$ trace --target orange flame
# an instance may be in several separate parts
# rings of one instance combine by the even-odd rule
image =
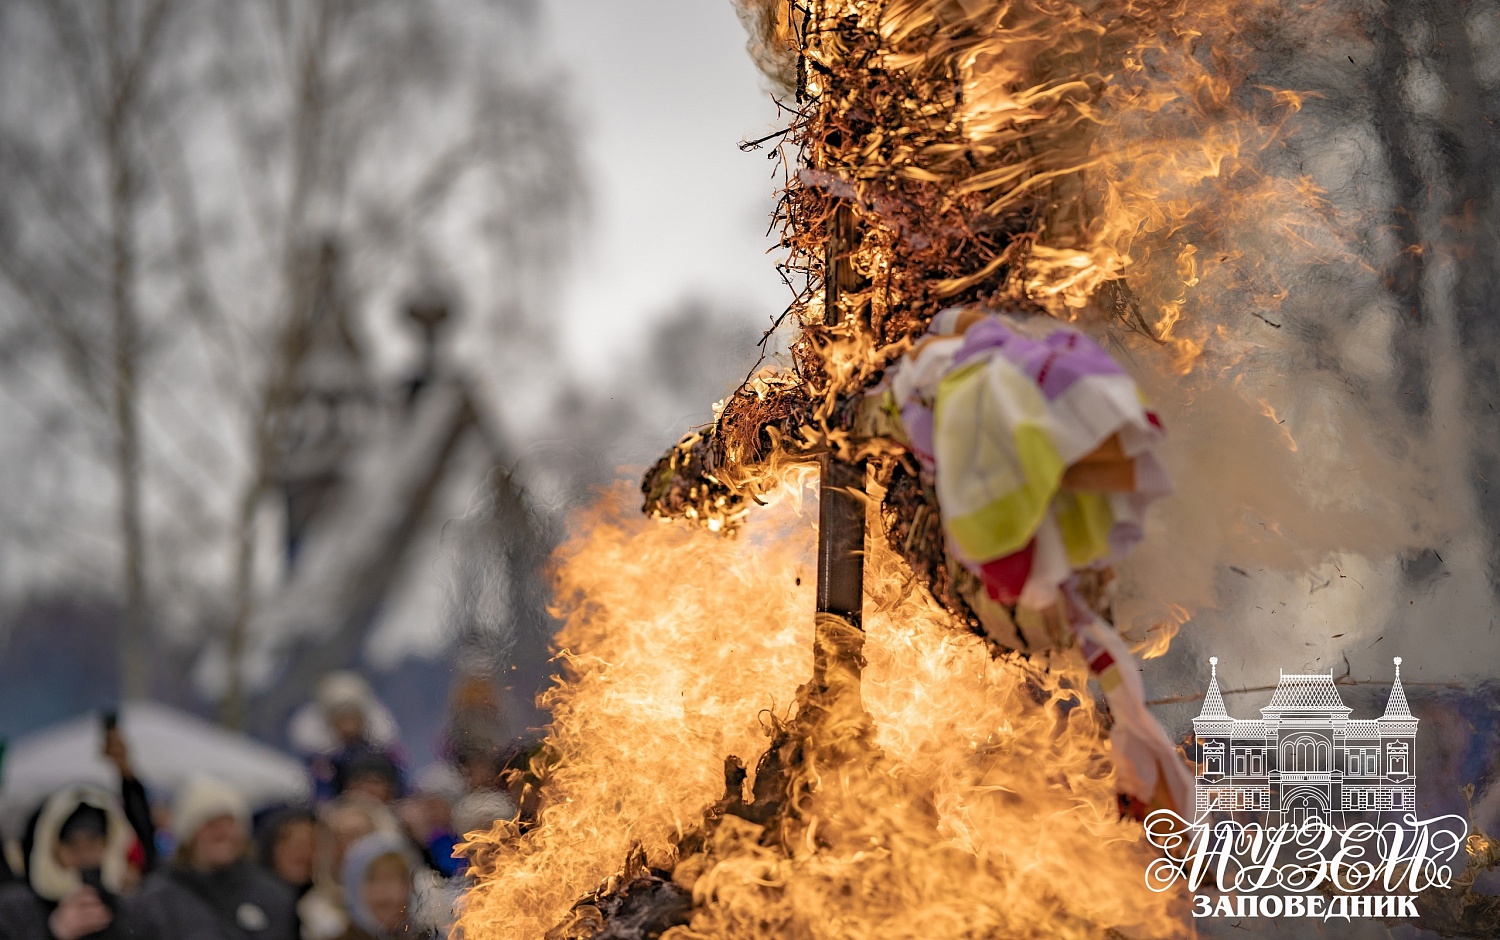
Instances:
[[[1298,452],[1298,445],[1284,419],[1279,418],[1275,409],[1268,400],[1260,399],[1259,403],[1262,408],[1262,414],[1278,426],[1286,442],[1289,451]]]
[[[1265,171],[1261,158],[1285,142],[1288,121],[1303,107],[1304,94],[1254,83],[1258,58],[1245,40],[1251,20],[1274,5],[1213,0],[1190,4],[1161,0],[1109,6],[1073,0],[1021,5],[975,0],[827,0],[818,6],[819,22],[875,24],[890,46],[879,61],[859,65],[907,74],[918,87],[928,82],[933,99],[902,104],[906,127],[873,127],[861,144],[862,163],[838,169],[850,181],[899,177],[942,185],[949,201],[980,193],[991,216],[1040,199],[1043,208],[1034,232],[971,274],[938,284],[937,296],[956,295],[1012,264],[1009,294],[1042,304],[1052,315],[1072,319],[1095,309],[1102,288],[1118,280],[1127,284],[1146,328],[1175,351],[1184,373],[1215,340],[1211,312],[1226,298],[1253,297],[1261,311],[1274,311],[1287,296],[1262,252],[1247,252],[1240,241],[1245,234],[1298,247],[1304,261],[1354,258],[1329,218],[1328,201],[1307,176],[1290,178]],[[913,130],[946,108],[961,131],[960,143]],[[839,67],[840,47],[833,39],[812,42],[806,55],[825,70]],[[856,268],[877,267],[881,239],[871,238],[855,257]],[[814,98],[830,89],[819,69],[807,72],[808,91]],[[970,165],[998,154],[1016,155],[977,172]],[[933,74],[936,63],[953,64],[959,75]],[[787,10],[781,0],[740,0]],[[962,91],[950,102],[946,82]]]
[[[766,722],[785,719],[796,688],[811,672],[814,528],[787,487],[751,516],[737,539],[631,517],[626,494],[616,493],[575,521],[575,538],[562,550],[558,580],[566,678],[546,699],[555,717],[546,744],[552,756],[538,827],[522,836],[511,823],[469,836],[477,876],[460,920],[465,937],[541,938],[584,896],[618,873],[637,846],[653,866],[671,869],[696,900],[692,924],[667,932],[669,940],[811,937],[1094,936],[1113,926],[1143,937],[1180,935],[1180,899],[1147,891],[1142,873],[1149,858],[1138,827],[1119,820],[1099,712],[1084,691],[1081,667],[1066,656],[1050,663],[993,657],[979,637],[955,630],[947,614],[916,591],[904,563],[875,539],[869,559],[863,702],[873,724],[873,758],[866,762],[809,761],[810,791],[800,834],[790,846],[767,845],[761,826],[726,816],[704,854],[680,861],[674,845],[722,792],[724,758],[735,754],[751,765],[767,745]]]
[[[805,467],[778,450],[771,459],[712,471],[761,503],[718,522],[745,522],[737,539],[632,518],[618,493],[576,521],[557,575],[566,678],[545,699],[553,714],[539,824],[523,835],[513,823],[468,837],[476,878],[460,920],[465,937],[540,938],[567,918],[573,903],[621,875],[636,852],[694,895],[693,922],[666,932],[666,940],[987,936],[1184,935],[1182,898],[1148,892],[1141,874],[1149,855],[1137,827],[1120,822],[1100,718],[1072,656],[997,659],[916,588],[906,567],[875,537],[869,545],[862,696],[871,745],[860,760],[826,760],[856,733],[843,724],[808,743],[796,829],[771,832],[745,819],[726,815],[700,852],[680,858],[680,844],[724,791],[723,762],[733,754],[752,767],[813,669],[812,521],[799,513]],[[1289,292],[1238,234],[1277,239],[1314,258],[1339,254],[1315,185],[1264,173],[1258,164],[1303,102],[1297,94],[1247,83],[1254,62],[1234,30],[1256,4],[1141,2],[1111,7],[1075,0],[1019,5],[980,0],[822,0],[811,5],[821,22],[876,28],[890,49],[858,67],[904,71],[947,97],[898,103],[892,123],[840,138],[839,183],[898,178],[942,186],[945,200],[971,199],[995,217],[1040,205],[1035,228],[933,288],[930,300],[990,289],[1009,271],[997,301],[1029,299],[1059,317],[1097,316],[1102,288],[1124,281],[1135,324],[1169,347],[1184,374],[1212,351],[1223,365],[1244,341],[1202,312],[1231,294],[1273,309]],[[842,457],[850,444],[828,421],[838,396],[863,386],[912,336],[868,329],[908,301],[898,291],[845,295],[838,325],[805,330],[799,343],[827,380],[811,422]],[[819,107],[837,107],[840,37],[831,27],[809,43],[803,80]],[[766,10],[757,39],[781,68],[805,4],[752,0]],[[901,234],[872,217],[851,265],[866,277],[898,265]],[[1169,606],[1172,617],[1139,642],[1143,655],[1160,655],[1190,612]],[[798,312],[804,325],[824,323],[816,295]],[[787,378],[767,374],[751,385],[758,396]],[[826,136],[807,144],[819,168]]]

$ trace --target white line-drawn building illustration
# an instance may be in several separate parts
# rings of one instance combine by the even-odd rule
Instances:
[[[1384,714],[1379,719],[1350,719],[1351,709],[1343,704],[1331,674],[1283,674],[1259,719],[1238,719],[1228,715],[1217,680],[1217,657],[1210,657],[1211,679],[1201,712],[1192,722],[1201,749],[1196,789],[1196,813],[1261,814],[1266,826],[1299,825],[1314,816],[1339,829],[1356,821],[1398,820],[1415,809],[1415,741],[1418,719],[1410,711],[1400,679],[1401,657],[1395,657],[1395,679]]]

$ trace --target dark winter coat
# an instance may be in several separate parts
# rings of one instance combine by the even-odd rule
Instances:
[[[47,923],[57,904],[40,897],[25,884],[17,882],[0,887],[0,940],[53,940]],[[88,936],[90,940],[158,940],[155,936],[147,932],[132,899],[116,899],[115,904],[116,917],[112,924],[102,931]]]
[[[219,872],[199,873],[172,866],[151,876],[137,899],[146,925],[154,936],[174,940],[298,940],[300,932],[296,911],[296,893],[269,873],[245,860]]]
[[[138,838],[143,858],[143,870],[148,872],[154,869],[157,861],[156,844],[156,831],[151,812],[151,807],[147,792],[143,784],[137,779],[131,777],[122,779],[120,798],[126,818]]]
[[[59,865],[54,854],[66,822],[80,807],[89,806],[103,814],[106,840],[104,865],[100,875],[107,901],[115,909],[115,920],[102,931],[89,936],[98,940],[156,940],[146,930],[133,901],[110,893],[122,891],[126,880],[129,846],[137,840],[115,796],[88,784],[61,788],[52,794],[32,816],[23,837],[24,879],[0,886],[0,940],[53,940],[47,923],[58,902],[82,886],[80,875]]]

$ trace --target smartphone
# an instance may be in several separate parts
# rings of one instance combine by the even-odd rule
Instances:
[[[118,728],[118,712],[112,709],[101,712],[101,723],[103,730],[107,733],[114,731]]]

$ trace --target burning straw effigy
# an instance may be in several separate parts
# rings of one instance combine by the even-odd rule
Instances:
[[[1183,933],[1181,898],[1147,892],[1139,873],[1147,856],[1132,814],[1170,801],[1183,769],[1175,754],[1110,664],[1130,655],[1106,622],[1121,500],[1141,494],[1154,417],[1137,402],[1127,420],[1057,465],[1018,540],[969,551],[910,426],[924,399],[901,384],[935,348],[1009,368],[1005,350],[1053,350],[1076,375],[1118,391],[1128,379],[1092,340],[1136,345],[1187,369],[1208,338],[1182,317],[1187,288],[1200,282],[1199,257],[1242,201],[1263,201],[1262,182],[1218,172],[1264,141],[1295,98],[1269,92],[1234,140],[1160,140],[1140,130],[1155,114],[1172,113],[1178,127],[1240,107],[1232,51],[1199,41],[1216,10],[1157,0],[1111,6],[1086,0],[745,0],[753,52],[778,89],[789,126],[767,143],[786,173],[776,218],[795,300],[771,330],[791,330],[786,367],[757,371],[643,480],[646,514],[671,524],[632,519],[621,495],[594,509],[558,560],[563,682],[546,697],[554,717],[547,746],[525,776],[541,806],[534,824],[511,822],[469,839],[476,877],[460,925],[467,938],[1031,937],[1170,936]],[[1024,541],[1052,523],[1069,544],[1065,594],[1027,606],[1046,561]],[[1116,511],[1098,551],[1075,553],[1066,518]],[[823,478],[817,568],[799,494],[815,473]],[[1091,672],[1109,689],[1107,709],[1087,691]]]

